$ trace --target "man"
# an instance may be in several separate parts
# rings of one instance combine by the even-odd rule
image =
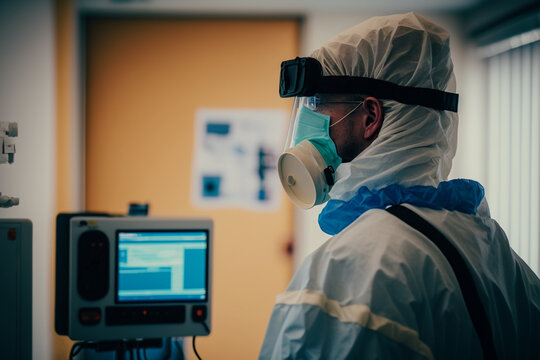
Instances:
[[[337,36],[307,58],[300,58],[282,63],[280,94],[284,97],[296,97],[290,139],[291,147],[281,157],[278,165],[283,186],[293,202],[305,208],[330,200],[319,217],[320,228],[333,236],[303,262],[284,293],[278,296],[260,355],[261,359],[450,359],[464,358],[540,359],[540,280],[510,248],[504,232],[490,216],[482,185],[470,180],[447,180],[457,143],[457,95],[452,93],[455,85],[447,31],[415,13],[404,14],[373,18]]]

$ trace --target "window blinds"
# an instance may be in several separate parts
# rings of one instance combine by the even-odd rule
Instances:
[[[511,246],[536,273],[540,275],[540,92],[540,42],[536,41],[498,54],[487,59],[488,74],[488,163],[487,196],[493,218],[497,219],[507,234]]]

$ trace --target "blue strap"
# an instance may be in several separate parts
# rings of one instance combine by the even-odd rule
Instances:
[[[336,235],[365,212],[371,209],[384,209],[389,206],[407,203],[415,206],[424,207],[440,210],[458,211],[468,214],[476,214],[477,209],[484,196],[484,188],[477,181],[462,179],[450,180],[452,181],[441,182],[437,188],[430,186],[419,186],[405,187],[393,184],[379,190],[371,190],[364,186],[359,188],[355,196],[348,201],[336,200],[330,200],[319,215],[319,225],[324,232],[330,235]]]

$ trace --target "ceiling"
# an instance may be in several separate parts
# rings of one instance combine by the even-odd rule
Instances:
[[[312,12],[347,12],[351,11],[358,12],[364,11],[375,12],[417,11],[428,12],[455,12],[477,7],[489,0],[77,0],[78,8],[82,10],[96,11],[163,12],[188,12],[221,14],[226,13],[245,14],[250,13],[265,14],[269,13],[278,14],[288,13],[293,14],[302,14]]]

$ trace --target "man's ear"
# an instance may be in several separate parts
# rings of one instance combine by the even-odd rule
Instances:
[[[384,113],[382,104],[377,98],[373,97],[368,97],[364,99],[364,100],[362,105],[366,115],[364,119],[364,139],[369,140],[374,140],[377,136],[382,126],[384,118]]]

